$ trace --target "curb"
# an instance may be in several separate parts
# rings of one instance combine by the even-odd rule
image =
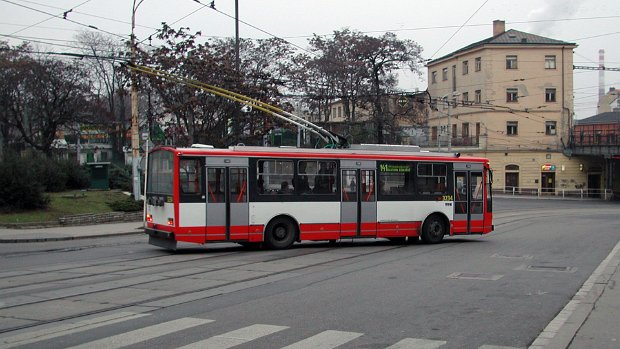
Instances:
[[[126,232],[103,234],[77,236],[50,237],[44,238],[18,238],[0,239],[0,244],[19,243],[31,243],[57,241],[80,240],[85,239],[96,238],[100,238],[131,235],[144,234],[144,231],[138,231],[134,232]]]
[[[56,227],[65,227],[91,225],[125,222],[126,223],[143,221],[143,211],[129,212],[121,212],[116,211],[98,214],[90,213],[80,214],[60,217],[57,221],[31,222],[19,223],[8,223],[0,224],[0,228],[13,229],[42,229]]]
[[[608,284],[620,264],[620,243],[619,241],[606,258],[601,263],[584,283],[579,290],[551,322],[544,329],[527,349],[565,349],[570,345],[579,330],[586,321],[591,313],[596,308],[596,302],[600,299]]]

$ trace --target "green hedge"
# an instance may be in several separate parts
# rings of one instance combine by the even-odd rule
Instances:
[[[119,200],[108,203],[108,204],[112,210],[117,211],[125,212],[129,212],[142,211],[144,203],[143,200],[135,201],[132,196],[125,199]]]
[[[4,211],[28,209],[42,209],[47,207],[50,201],[49,196],[45,195],[45,186],[37,171],[36,161],[28,158],[24,159],[14,154],[6,154],[0,170],[0,208]]]
[[[5,210],[39,209],[46,208],[51,199],[44,193],[49,192],[60,192],[69,189],[83,189],[89,187],[89,175],[87,169],[71,161],[62,159],[54,159],[35,153],[27,153],[23,155],[12,153],[6,153],[0,167],[0,209]]]

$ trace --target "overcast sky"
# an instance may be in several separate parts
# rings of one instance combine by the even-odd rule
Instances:
[[[314,34],[328,34],[345,27],[377,36],[391,30],[403,39],[411,39],[423,46],[423,59],[437,58],[469,44],[492,36],[492,21],[496,19],[506,20],[506,29],[514,29],[578,44],[574,56],[575,65],[598,66],[598,49],[605,49],[606,67],[620,67],[620,7],[616,1],[608,0],[463,0],[459,1],[437,0],[431,1],[399,0],[311,0],[239,0],[239,19],[251,25],[240,23],[240,36],[247,38],[267,38],[270,34],[287,40],[301,47],[307,47],[307,39]],[[8,40],[12,44],[20,43],[15,36],[30,40],[42,41],[37,48],[71,53],[75,34],[92,26],[109,33],[117,34],[119,41],[129,36],[132,7],[132,0],[0,0],[0,40]],[[192,0],[144,0],[137,12],[136,35],[140,41],[155,33],[163,21],[175,27],[183,26],[210,36],[234,36],[234,0],[215,0],[215,11]],[[598,87],[598,71],[574,70],[576,118],[580,119],[596,114]],[[401,77],[401,88],[408,90],[427,88],[426,71],[424,67],[421,78],[410,74]],[[605,90],[612,86],[620,88],[620,72],[607,71],[605,75]],[[65,21],[62,17],[64,12],[71,9]],[[199,0],[207,6],[211,0]]]

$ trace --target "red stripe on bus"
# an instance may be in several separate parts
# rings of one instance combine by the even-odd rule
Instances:
[[[399,222],[379,223],[378,226],[377,237],[396,237],[413,236],[417,236],[422,222],[417,221],[415,222]]]

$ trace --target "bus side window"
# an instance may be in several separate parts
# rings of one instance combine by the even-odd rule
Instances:
[[[290,160],[259,160],[257,163],[257,194],[264,195],[292,194],[293,193],[288,191],[289,185],[293,183],[294,175],[294,162]],[[286,182],[287,191],[283,190],[283,183]]]
[[[314,179],[314,192],[321,194],[330,194],[335,192],[336,186],[335,176],[336,166],[335,162],[331,161],[319,161],[319,169],[317,174]]]
[[[181,159],[179,169],[179,180],[180,190],[182,194],[199,195],[203,193],[202,167],[202,163],[201,159]]]

